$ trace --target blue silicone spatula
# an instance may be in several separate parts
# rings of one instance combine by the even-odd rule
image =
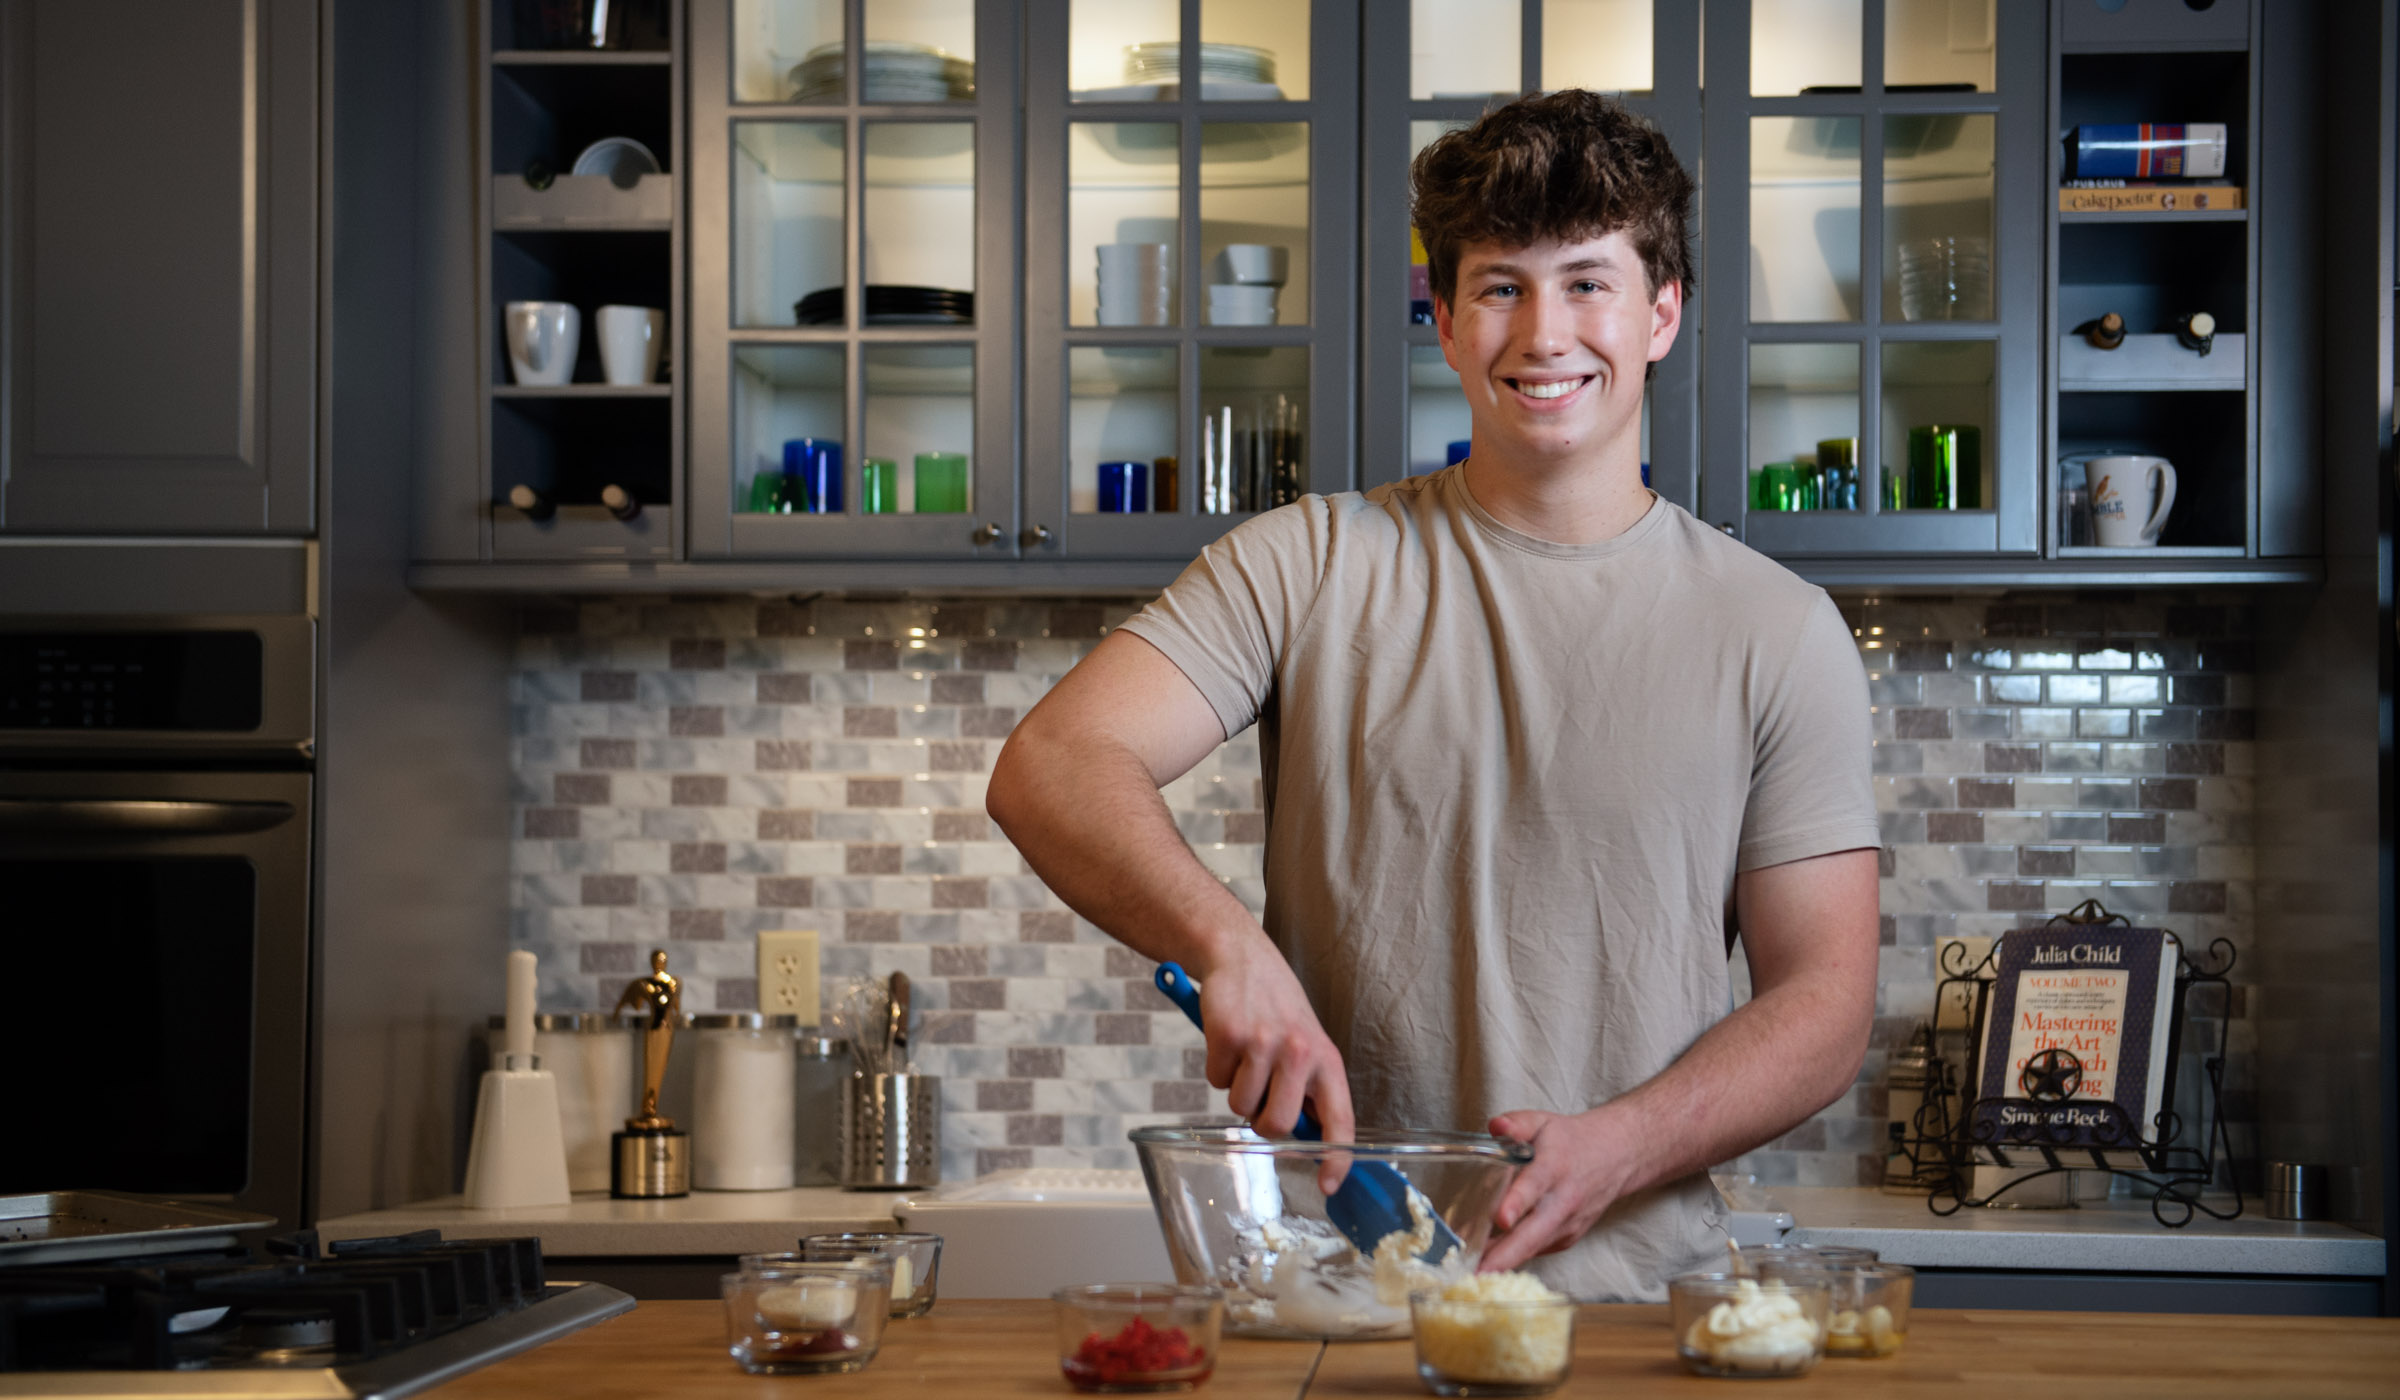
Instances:
[[[1398,1170],[1384,1161],[1354,1161],[1342,1183],[1327,1200],[1327,1218],[1362,1254],[1371,1255],[1379,1243],[1394,1232],[1407,1234],[1416,1228],[1408,1202],[1414,1190]],[[1195,1026],[1204,1029],[1198,987],[1176,962],[1161,963],[1154,976],[1155,985],[1186,1014]],[[1462,1246],[1458,1237],[1427,1202],[1425,1212],[1434,1225],[1431,1242],[1417,1257],[1437,1266]],[[1296,1140],[1322,1142],[1321,1125],[1303,1108],[1292,1132]]]

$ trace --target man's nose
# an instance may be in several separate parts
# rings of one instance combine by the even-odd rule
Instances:
[[[1571,346],[1573,337],[1569,313],[1563,294],[1551,289],[1541,289],[1532,294],[1524,322],[1526,351],[1533,355],[1551,357],[1565,353]]]

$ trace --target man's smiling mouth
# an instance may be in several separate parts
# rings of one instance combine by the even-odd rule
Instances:
[[[1578,378],[1540,382],[1511,379],[1505,381],[1514,389],[1527,397],[1539,400],[1555,399],[1566,396],[1590,381],[1591,375]]]

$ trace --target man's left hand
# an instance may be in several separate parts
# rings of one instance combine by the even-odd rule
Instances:
[[[1517,1176],[1497,1207],[1494,1221],[1500,1232],[1484,1252],[1479,1268],[1487,1272],[1516,1269],[1536,1255],[1565,1249],[1589,1231],[1622,1191],[1630,1156],[1616,1140],[1604,1107],[1573,1116],[1531,1109],[1506,1113],[1490,1120],[1490,1133],[1533,1146],[1535,1159]]]

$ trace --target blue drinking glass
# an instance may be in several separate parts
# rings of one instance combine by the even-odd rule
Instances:
[[[840,513],[843,509],[843,476],[841,443],[812,437],[786,440],[783,450],[783,464],[787,497],[786,509],[809,513]]]
[[[1102,462],[1099,466],[1099,510],[1104,513],[1139,513],[1148,511],[1148,478],[1149,464],[1137,461]]]

